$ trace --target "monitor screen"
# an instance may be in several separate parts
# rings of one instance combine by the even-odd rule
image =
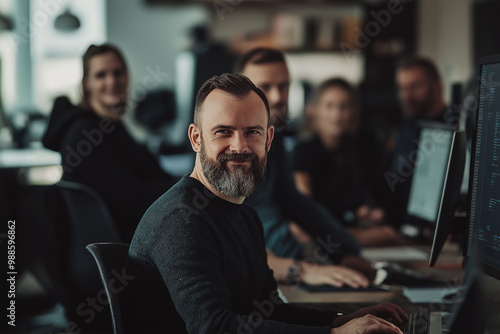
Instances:
[[[477,247],[479,259],[487,273],[500,279],[500,226],[499,222],[500,210],[500,90],[500,55],[481,58],[479,99],[477,117],[477,128],[471,166],[471,189],[469,211],[469,236],[467,253],[470,255],[473,247]]]
[[[436,128],[423,128],[420,133],[417,154],[407,208],[407,215],[414,217],[432,224],[436,223],[441,198],[453,135],[453,131]]]
[[[436,263],[438,256],[450,233],[454,224],[455,212],[459,200],[463,177],[466,157],[466,133],[463,131],[457,131],[453,134],[452,147],[447,164],[443,192],[440,198],[439,209],[437,217],[429,263],[431,267]]]

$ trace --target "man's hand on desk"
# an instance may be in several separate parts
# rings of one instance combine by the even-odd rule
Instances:
[[[346,285],[355,288],[366,287],[369,285],[369,281],[367,277],[358,271],[343,266],[333,265],[317,265],[301,261],[301,272],[300,281],[310,285],[332,285],[338,287]]]
[[[357,318],[350,321],[340,327],[331,329],[330,334],[358,334],[383,333],[398,334],[402,334],[401,330],[393,324],[387,321],[372,315],[366,315],[361,318]]]
[[[391,318],[397,323],[401,324],[408,319],[407,315],[405,313],[402,308],[394,304],[387,302],[381,304],[372,306],[366,307],[347,315],[337,317],[332,323],[332,327],[338,327],[343,325],[349,322],[354,319],[364,317],[367,315],[371,315],[387,319]]]
[[[369,227],[360,227],[348,228],[349,233],[364,247],[372,247],[381,246],[394,245],[399,243],[401,238],[395,230],[391,226],[385,225],[376,225]]]
[[[371,263],[367,260],[359,256],[351,255],[345,255],[340,263],[341,267],[342,266],[353,269],[365,275],[372,282],[375,278],[376,271],[373,267]]]
[[[273,271],[274,277],[278,282],[283,282],[287,283],[299,281],[311,285],[320,285],[327,284],[335,286],[339,286],[348,285],[355,288],[362,287],[366,287],[370,280],[363,274],[353,269],[348,268],[344,266],[334,265],[319,265],[289,258],[284,258],[276,256],[271,250],[267,249],[268,262],[269,266]],[[372,266],[368,263],[370,267]]]
[[[385,219],[385,213],[383,209],[379,208],[373,208],[367,205],[362,205],[355,211],[356,219],[359,221],[369,225],[380,225],[384,223]]]

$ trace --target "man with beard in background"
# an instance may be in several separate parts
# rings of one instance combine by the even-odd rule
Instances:
[[[421,57],[412,57],[399,61],[396,71],[396,84],[401,107],[403,114],[403,120],[400,125],[392,154],[389,171],[397,177],[386,178],[392,196],[394,208],[394,216],[390,220],[396,222],[402,222],[404,218],[410,190],[411,179],[404,172],[405,178],[400,171],[413,170],[414,164],[410,159],[411,154],[416,148],[416,141],[418,137],[418,127],[423,122],[445,122],[446,105],[443,98],[442,86],[438,70],[431,60]]]
[[[246,76],[265,93],[269,103],[271,115],[271,123],[275,128],[276,133],[272,148],[269,153],[269,160],[265,180],[248,199],[246,203],[256,210],[263,224],[269,255],[268,260],[277,280],[286,282],[297,281],[313,285],[326,284],[336,286],[347,285],[356,288],[368,286],[368,279],[374,279],[375,272],[370,263],[359,256],[362,249],[353,236],[348,233],[337,219],[331,215],[327,209],[310,197],[299,192],[295,185],[291,163],[285,149],[283,135],[287,122],[287,109],[290,80],[288,69],[282,51],[265,48],[256,48],[239,57],[234,70]],[[314,240],[313,250],[308,255],[303,251],[309,243],[304,240],[297,240],[290,229],[297,225]]]
[[[264,94],[246,77],[236,74],[226,74],[211,78],[200,88],[196,100],[194,123],[190,125],[188,133],[193,150],[197,153],[193,173],[185,176],[150,207],[139,224],[130,247],[126,272],[131,279],[129,288],[135,308],[125,319],[132,319],[136,326],[127,328],[127,332],[136,333],[319,333],[328,334],[355,333],[362,329],[364,333],[401,333],[398,328],[377,316],[395,319],[400,322],[407,317],[399,307],[388,303],[361,309],[349,315],[337,316],[335,312],[309,309],[284,303],[278,295],[276,282],[268,266],[261,222],[254,210],[242,204],[245,199],[263,179],[269,150],[274,136],[274,128],[269,122],[269,107]]]

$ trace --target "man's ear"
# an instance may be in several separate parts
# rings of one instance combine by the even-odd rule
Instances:
[[[271,144],[274,137],[275,131],[275,129],[273,125],[270,125],[267,130],[267,139],[266,146],[266,150],[268,153],[271,147]]]
[[[196,153],[199,153],[201,149],[201,132],[199,128],[194,124],[190,124],[189,128],[188,129],[188,135],[191,145],[193,149]]]

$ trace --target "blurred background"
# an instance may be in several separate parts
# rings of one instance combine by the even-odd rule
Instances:
[[[203,62],[212,63],[213,71],[232,70],[231,57],[257,46],[275,47],[285,51],[293,80],[289,118],[299,117],[302,112],[308,88],[333,75],[343,76],[362,90],[363,111],[385,131],[396,123],[399,114],[394,86],[394,62],[403,56],[414,54],[427,56],[434,60],[440,69],[448,102],[452,83],[466,83],[473,75],[473,69],[479,55],[494,53],[500,42],[494,39],[497,22],[488,18],[495,13],[496,1],[450,0],[425,0],[399,1],[398,13],[387,18],[373,14],[388,9],[388,1],[299,1],[214,0],[210,1],[139,0],[92,0],[82,1],[60,0],[0,0],[0,81],[2,125],[2,147],[36,147],[39,134],[43,133],[43,118],[49,115],[55,96],[66,95],[76,104],[80,98],[81,56],[89,45],[110,41],[123,50],[130,69],[131,79],[129,105],[131,118],[137,105],[146,95],[155,91],[168,90],[174,94],[175,103],[170,122],[188,123],[192,103],[192,94],[209,71]],[[163,133],[162,143],[176,145],[184,140],[184,127]],[[140,140],[145,140],[148,124],[145,119],[135,133]]]
[[[186,129],[192,118],[195,93],[204,81],[215,74],[232,71],[234,61],[238,55],[258,46],[277,48],[285,52],[292,79],[289,104],[290,134],[303,115],[309,95],[315,85],[332,76],[342,76],[360,89],[362,119],[373,127],[379,140],[388,148],[401,117],[394,80],[395,63],[403,56],[424,55],[435,61],[441,73],[446,101],[450,105],[462,103],[468,94],[474,94],[476,69],[479,56],[500,53],[500,22],[497,18],[500,8],[500,1],[448,0],[314,0],[206,0],[0,0],[0,225],[0,241],[5,239],[8,220],[15,219],[19,226],[18,237],[23,246],[18,248],[19,272],[18,280],[19,298],[40,295],[32,308],[20,310],[32,319],[47,307],[54,314],[53,305],[43,297],[43,284],[33,277],[32,245],[46,242],[44,235],[50,232],[43,223],[35,224],[44,209],[39,199],[46,194],[37,187],[55,184],[61,176],[60,157],[58,153],[44,149],[41,143],[55,97],[66,95],[75,105],[81,97],[82,55],[90,44],[114,43],[124,52],[131,78],[126,121],[133,136],[160,157],[163,167],[174,175],[182,175],[192,168],[193,157],[187,142]],[[48,328],[58,321],[46,320]]]

